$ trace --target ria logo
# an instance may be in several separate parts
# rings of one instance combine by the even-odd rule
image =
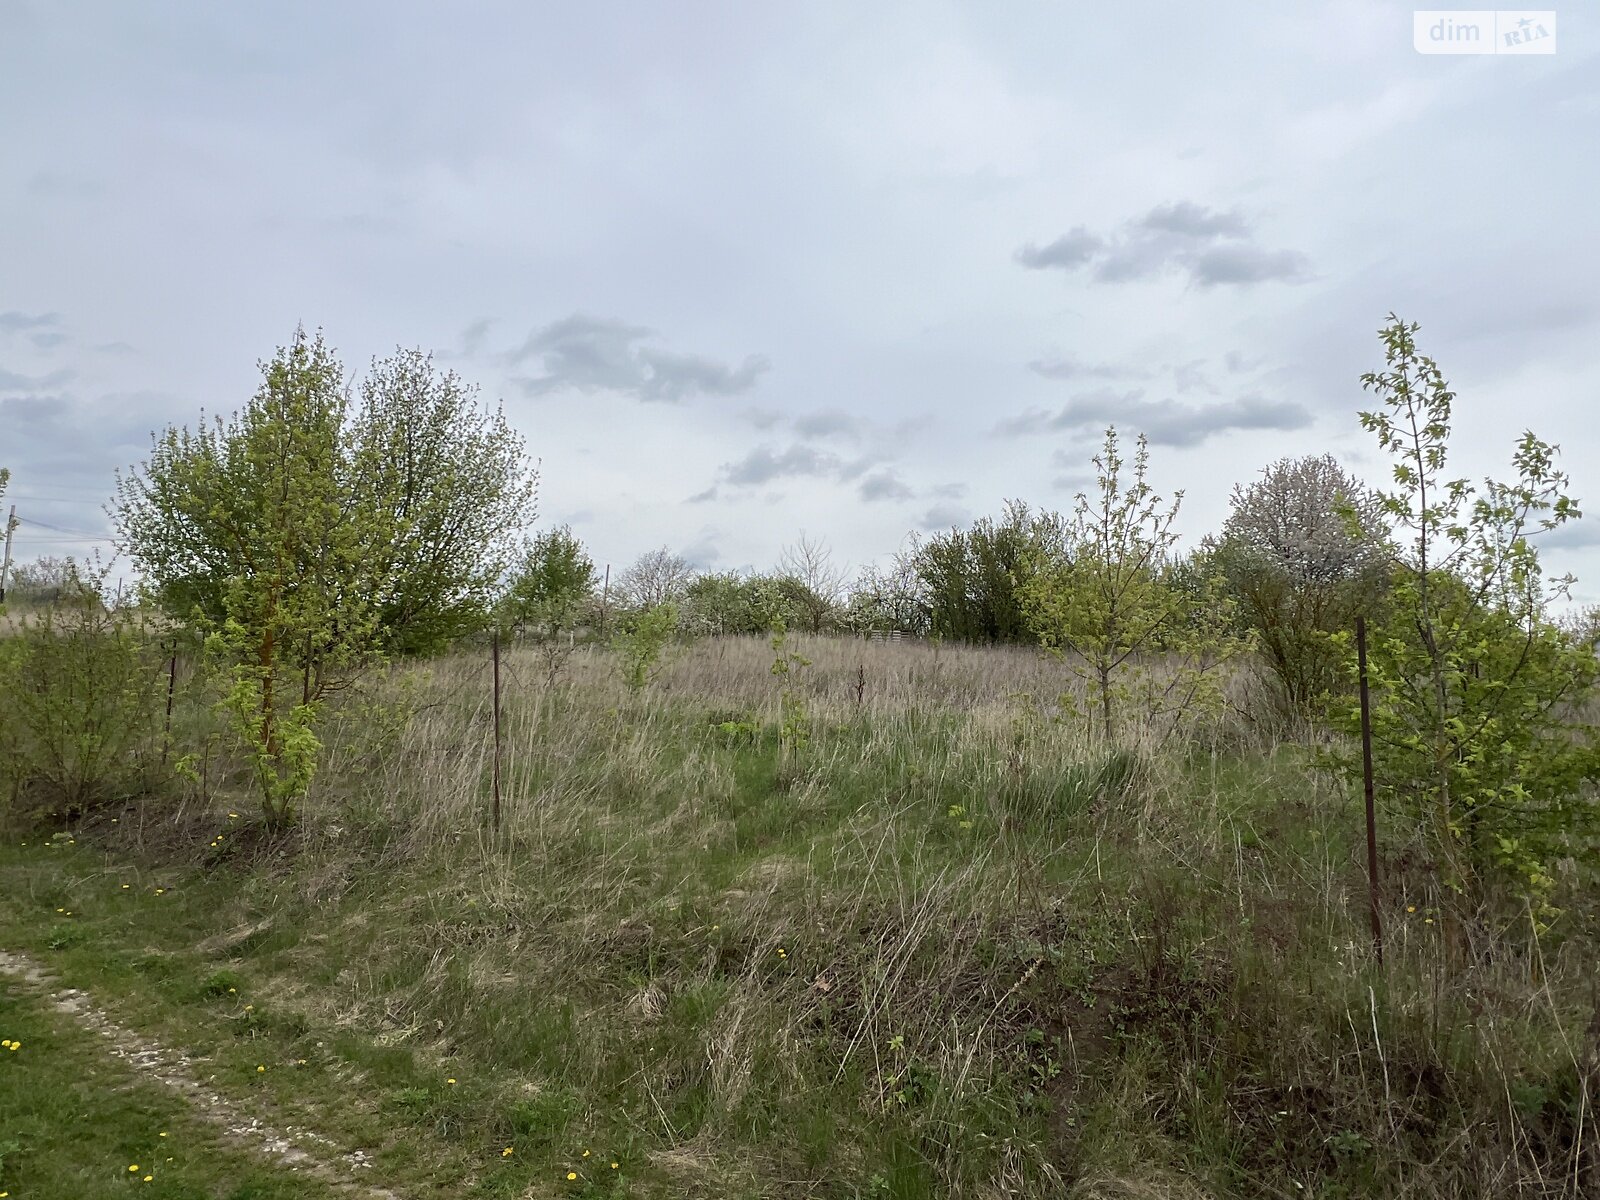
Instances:
[[[1422,54],[1554,54],[1556,50],[1556,13],[1552,10],[1527,11],[1473,10],[1419,10],[1414,12],[1414,48]]]

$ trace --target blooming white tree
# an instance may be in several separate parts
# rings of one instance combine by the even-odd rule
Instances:
[[[1325,638],[1345,626],[1374,591],[1387,555],[1387,526],[1379,498],[1342,468],[1332,455],[1279,460],[1264,470],[1256,482],[1235,487],[1217,556],[1245,617],[1259,632],[1260,642],[1292,705],[1303,710],[1334,684],[1339,657]]]

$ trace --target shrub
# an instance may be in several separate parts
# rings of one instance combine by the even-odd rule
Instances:
[[[132,609],[107,609],[92,586],[84,584],[66,601],[21,617],[15,635],[0,640],[0,694],[4,699],[4,718],[0,722],[0,783],[14,819],[26,822],[76,817],[101,805],[118,802],[145,791],[153,780],[160,746],[163,688],[162,659],[142,616]]]

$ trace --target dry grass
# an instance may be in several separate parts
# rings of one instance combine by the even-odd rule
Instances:
[[[1259,721],[1259,681],[1244,671],[1228,682],[1234,708],[1196,729],[1108,754],[1058,700],[1072,680],[1063,664],[1027,651],[799,638],[793,646],[812,663],[786,681],[807,707],[810,742],[788,754],[777,745],[780,689],[760,639],[719,639],[677,653],[646,693],[631,695],[604,652],[581,648],[553,683],[536,653],[514,649],[505,663],[502,829],[487,825],[492,747],[487,654],[463,654],[381,678],[333,719],[295,860],[243,873],[215,928],[274,918],[271,934],[223,949],[319,1021],[366,1032],[452,1073],[489,1073],[505,1114],[533,1105],[551,1127],[551,1153],[579,1138],[626,1146],[655,1173],[651,1193],[719,1196],[1579,1196],[1596,1161],[1593,1101],[1583,1069],[1596,959],[1594,899],[1571,893],[1567,918],[1539,943],[1509,918],[1464,971],[1447,971],[1432,924],[1430,881],[1392,838],[1389,967],[1376,972],[1366,950],[1358,804]]]

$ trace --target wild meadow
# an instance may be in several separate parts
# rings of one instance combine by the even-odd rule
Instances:
[[[1181,555],[1142,440],[1129,458],[1108,430],[1092,491],[1069,517],[1012,504],[1004,517],[936,536],[847,586],[805,539],[771,576],[696,573],[663,551],[604,587],[570,530],[547,530],[496,559],[533,496],[517,441],[420,357],[380,365],[358,412],[346,411],[338,363],[304,335],[265,368],[262,393],[235,423],[167,433],[120,492],[119,529],[148,578],[137,599],[112,602],[90,572],[34,570],[0,642],[0,974],[0,1195],[258,1197],[281,1195],[794,1198],[1586,1197],[1600,1195],[1600,840],[1593,625],[1556,613],[1535,536],[1578,516],[1550,447],[1528,434],[1514,452],[1514,482],[1474,488],[1443,475],[1451,394],[1404,324],[1390,325],[1365,424],[1397,461],[1395,493],[1368,492],[1327,457],[1278,464],[1236,495],[1228,527]],[[433,482],[399,465],[431,429]]]

